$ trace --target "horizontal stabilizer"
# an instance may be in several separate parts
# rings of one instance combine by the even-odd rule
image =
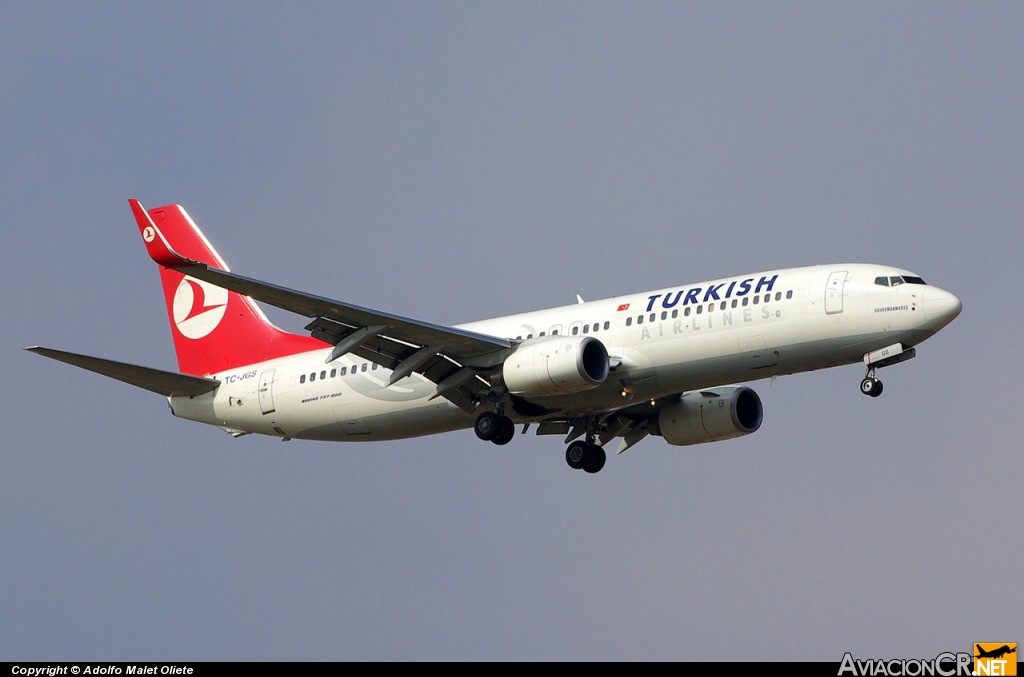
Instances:
[[[213,391],[221,384],[218,380],[186,375],[83,355],[36,346],[25,349],[26,350],[97,373],[164,396],[197,396]]]

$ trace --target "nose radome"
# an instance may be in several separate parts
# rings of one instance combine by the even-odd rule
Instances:
[[[959,315],[962,310],[962,304],[958,297],[951,293],[940,288],[928,286],[924,294],[923,308],[926,321],[937,330],[949,323]]]

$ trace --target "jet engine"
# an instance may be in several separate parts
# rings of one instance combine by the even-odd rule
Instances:
[[[763,411],[760,399],[756,392],[746,387],[726,387],[713,390],[698,391],[686,393],[662,408],[654,419],[655,424],[653,432],[662,436],[670,445],[690,445],[733,438],[755,432],[762,423]]]
[[[610,369],[608,352],[602,342],[591,336],[559,336],[555,335],[526,341],[511,355],[505,360],[502,369],[502,378],[510,393],[526,397],[571,394],[595,388],[607,379]]]

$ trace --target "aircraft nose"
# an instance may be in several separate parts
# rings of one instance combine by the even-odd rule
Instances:
[[[962,307],[960,299],[953,294],[937,287],[928,286],[924,294],[923,302],[923,308],[926,321],[936,331],[948,324],[960,314]]]

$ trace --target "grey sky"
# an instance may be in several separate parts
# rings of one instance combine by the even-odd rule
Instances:
[[[3,467],[0,486],[0,660],[435,659],[810,659],[931,657],[976,641],[1024,641],[1019,605],[1022,508],[1018,391],[1022,383],[1020,278],[1024,205],[1024,7],[1019,3],[298,3],[6,3],[0,10],[0,200],[3,207]],[[685,449],[648,438],[592,477],[566,468],[560,439],[521,436],[500,450],[466,432],[402,442],[341,445],[229,436],[172,417],[159,397],[19,351],[35,343],[163,368],[176,366],[156,272],[139,241],[126,200],[184,204],[236,272],[434,322],[455,323],[588,299],[785,266],[867,260],[905,267],[962,297],[965,312],[909,362],[883,371],[886,393],[877,401],[859,395],[857,366],[755,383],[767,411],[761,431],[740,440]],[[271,312],[284,328],[301,331],[302,319]]]

